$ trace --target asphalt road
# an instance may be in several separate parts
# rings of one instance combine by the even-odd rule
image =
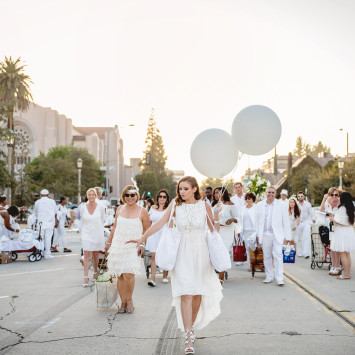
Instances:
[[[134,295],[135,314],[116,315],[117,305],[105,310],[96,308],[94,291],[89,288],[82,288],[83,269],[79,260],[81,247],[78,233],[68,232],[68,239],[72,254],[57,253],[54,259],[30,263],[24,255],[20,255],[18,261],[7,265],[0,265],[0,354],[87,354],[91,352],[106,354],[183,354],[184,344],[181,332],[176,328],[175,314],[171,306],[171,293],[170,284],[161,284],[162,275],[157,275],[157,288],[147,287],[145,275],[137,277]],[[329,354],[355,354],[355,268],[352,269],[354,279],[347,281],[339,281],[329,276],[326,266],[311,271],[310,260],[298,258],[295,264],[285,265],[285,287],[278,287],[275,283],[263,285],[264,273],[257,273],[253,279],[246,265],[231,269],[223,291],[222,314],[206,328],[197,332],[196,354],[318,354],[322,352]]]

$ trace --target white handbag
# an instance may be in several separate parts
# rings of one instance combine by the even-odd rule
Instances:
[[[206,210],[206,215],[212,226],[213,229],[212,233],[208,227],[207,241],[210,257],[211,262],[213,266],[216,271],[221,272],[225,271],[231,268],[231,258],[229,253],[220,235],[214,227],[214,225],[211,220]]]
[[[172,271],[175,265],[180,243],[181,237],[181,232],[170,228],[170,224],[175,207],[175,199],[173,202],[170,216],[169,221],[163,228],[161,237],[157,248],[156,255],[156,264],[160,269],[168,271]]]

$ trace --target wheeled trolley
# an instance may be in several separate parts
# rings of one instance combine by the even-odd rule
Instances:
[[[250,258],[250,262],[252,273],[253,278],[256,270],[263,272],[265,271],[263,260],[263,252],[262,247],[256,247],[256,248],[254,251],[249,248]]]
[[[331,258],[330,247],[329,232],[329,228],[325,226],[312,226],[311,240],[312,256],[311,265],[311,269],[315,269],[315,267],[321,268],[324,264],[328,264],[328,269],[331,270]]]

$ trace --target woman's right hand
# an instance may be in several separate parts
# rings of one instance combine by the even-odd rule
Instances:
[[[323,198],[324,202],[329,196],[328,194],[324,194]]]

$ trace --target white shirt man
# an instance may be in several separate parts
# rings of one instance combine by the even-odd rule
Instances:
[[[297,241],[299,253],[298,256],[300,257],[304,256],[305,258],[309,258],[310,250],[310,231],[311,227],[310,225],[311,219],[315,224],[315,216],[311,204],[305,200],[305,194],[302,192],[298,192],[297,197],[301,211],[300,219],[300,223],[297,229],[298,235],[298,241]]]
[[[35,202],[34,209],[34,213],[38,221],[38,224],[41,231],[41,235],[44,240],[44,259],[50,259],[54,257],[51,254],[51,240],[54,230],[58,224],[58,220],[56,219],[57,211],[56,205],[54,200],[48,198],[49,191],[45,189],[41,191],[41,198]]]
[[[61,239],[63,248],[63,252],[71,252],[71,250],[67,248],[66,241],[66,237],[65,224],[67,217],[68,210],[65,206],[68,202],[67,198],[62,197],[57,207],[57,218],[59,222],[56,230],[54,236],[51,250],[54,252],[58,252],[57,247],[58,241],[61,236]]]
[[[242,212],[245,206],[245,195],[243,191],[243,187],[241,183],[239,182],[235,182],[234,187],[235,195],[231,197],[231,201],[233,202],[236,207],[237,211],[237,218],[238,222],[235,226],[236,233],[240,233],[241,231],[241,223],[239,223],[239,221],[242,217]],[[240,264],[242,263],[238,263],[238,265]]]
[[[283,257],[282,252],[283,240],[291,237],[291,231],[288,213],[287,210],[281,202],[275,199],[276,195],[276,189],[270,186],[267,190],[267,199],[257,204],[257,231],[256,233],[258,242],[262,245],[264,257],[264,262],[266,277],[263,283],[269,283],[273,281],[274,275],[279,286],[284,286],[283,275]],[[275,274],[273,268],[273,263],[275,268]]]
[[[282,189],[280,195],[280,199],[279,201],[284,204],[287,209],[289,208],[289,199],[287,197],[288,195],[288,191],[286,189]]]

